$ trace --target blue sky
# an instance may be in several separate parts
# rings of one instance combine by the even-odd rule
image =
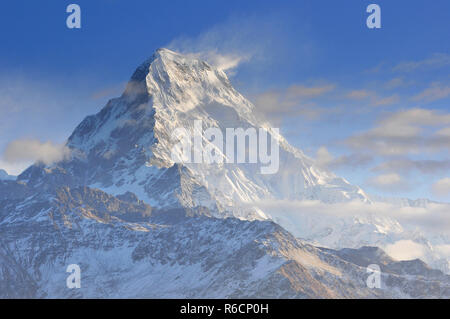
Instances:
[[[450,2],[445,0],[425,1],[323,1],[141,1],[106,0],[50,1],[11,1],[2,4],[0,15],[1,48],[0,53],[0,167],[17,174],[26,163],[5,160],[1,155],[12,141],[24,139],[36,139],[42,142],[62,143],[85,116],[98,111],[111,98],[119,95],[134,69],[158,47],[167,47],[184,52],[211,52],[226,56],[241,57],[241,63],[228,72],[235,87],[251,99],[266,116],[282,129],[289,141],[330,169],[372,193],[450,200],[450,43]],[[66,28],[66,6],[71,3],[79,4],[82,11],[82,28],[78,30]],[[366,27],[366,6],[375,2],[381,6],[382,29],[371,30]]]

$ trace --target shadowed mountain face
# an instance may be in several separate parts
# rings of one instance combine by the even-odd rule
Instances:
[[[419,261],[413,261],[414,267],[390,259],[379,249],[368,247],[357,250],[333,250],[317,248],[297,239],[281,227],[270,221],[246,221],[233,218],[222,219],[211,217],[207,209],[192,211],[183,209],[155,210],[130,193],[119,196],[109,195],[99,190],[84,187],[76,188],[62,187],[53,193],[49,192],[29,196],[25,190],[22,199],[1,200],[0,208],[0,296],[16,298],[30,297],[35,298],[136,298],[315,298],[450,297],[450,277],[428,267]],[[79,264],[82,276],[82,289],[68,289],[66,285],[66,267],[71,264]],[[366,267],[374,263],[380,264],[383,273],[381,289],[368,289]]]
[[[338,250],[318,248],[298,239],[279,225],[270,220],[270,212],[260,210],[251,203],[269,199],[316,200],[328,203],[356,200],[370,203],[370,199],[359,188],[332,174],[315,168],[312,161],[253,115],[253,105],[233,89],[225,74],[202,61],[160,49],[134,73],[123,95],[110,101],[98,114],[88,117],[77,127],[67,143],[71,151],[70,159],[48,166],[34,164],[15,180],[0,180],[0,297],[54,297],[59,298],[78,297],[209,298],[224,297],[309,298],[449,297],[450,277],[428,267],[420,261],[396,262],[376,248]],[[194,120],[202,120],[204,127],[233,128],[262,127],[280,143],[280,171],[272,175],[259,175],[259,165],[229,164],[174,164],[170,156],[174,142],[170,135],[178,127],[192,129]],[[71,264],[79,264],[82,272],[82,289],[66,288],[66,267]],[[379,263],[382,273],[382,289],[368,289],[366,266]],[[373,228],[370,219],[352,227],[355,235]],[[391,220],[385,220],[386,225],[397,225]]]

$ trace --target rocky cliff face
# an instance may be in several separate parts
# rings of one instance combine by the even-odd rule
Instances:
[[[195,212],[183,209],[155,210],[130,193],[114,196],[86,187],[75,188],[63,187],[52,193],[41,193],[34,196],[1,201],[0,218],[0,296],[16,298],[205,298],[359,298],[434,297],[441,298],[450,296],[450,277],[428,267],[419,261],[412,262],[414,267],[394,261],[375,248],[339,251],[317,248],[297,239],[281,227],[270,221],[247,221],[234,218],[213,218],[206,209]],[[366,266],[374,263],[381,264],[382,272],[382,289],[369,289],[366,284],[367,275]],[[66,266],[77,263],[81,269],[81,289],[67,289],[66,284]]]

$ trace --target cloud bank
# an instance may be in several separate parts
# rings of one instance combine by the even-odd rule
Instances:
[[[63,144],[57,144],[49,141],[45,143],[35,139],[20,139],[11,142],[7,145],[3,155],[3,160],[8,163],[35,162],[39,162],[48,165],[58,162],[67,158],[70,154],[70,150]]]
[[[323,169],[330,169],[330,170],[350,167],[354,169],[356,168],[363,167],[367,165],[372,161],[372,157],[365,154],[359,154],[357,153],[348,155],[344,155],[335,157],[330,153],[326,147],[322,146],[317,151],[315,164],[319,167]]]
[[[278,124],[284,117],[301,116],[309,119],[313,119],[318,117],[325,113],[328,113],[334,111],[327,108],[323,108],[317,105],[314,101],[314,99],[321,97],[331,92],[336,88],[334,84],[311,85],[295,84],[283,89],[274,89],[266,91],[256,95],[252,99],[255,105],[257,112],[265,118],[269,119],[274,124]]]
[[[450,196],[450,177],[449,177],[438,180],[434,185],[433,183],[432,190],[433,192],[436,196],[445,198]]]
[[[270,214],[271,218],[295,235],[306,239],[315,238],[317,244],[333,248],[345,247],[356,248],[366,245],[382,247],[392,257],[399,260],[407,260],[419,258],[429,263],[445,260],[450,260],[450,245],[448,245],[448,239],[450,235],[450,204],[429,203],[424,207],[414,207],[382,202],[376,202],[369,204],[357,201],[329,204],[318,201],[287,200],[265,200],[257,202],[251,204]]]
[[[383,174],[369,179],[368,184],[375,188],[379,189],[383,191],[389,191],[394,192],[396,191],[407,190],[409,187],[407,183],[399,174],[395,173],[389,173],[387,174]]]
[[[381,155],[400,155],[421,153],[425,151],[429,152],[446,151],[450,151],[450,135],[441,134],[447,132],[442,130],[435,132],[428,133],[430,129],[437,129],[446,126],[450,126],[450,113],[434,110],[418,108],[394,112],[379,121],[375,127],[365,132],[354,135],[346,139],[345,143],[350,147],[357,150],[365,150]]]
[[[389,245],[384,248],[387,254],[393,258],[399,260],[410,260],[423,258],[426,254],[426,250],[424,246],[411,240],[401,240]]]

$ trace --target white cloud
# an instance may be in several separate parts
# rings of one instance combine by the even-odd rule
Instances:
[[[361,90],[353,90],[348,93],[347,94],[346,96],[351,99],[357,99],[355,100],[364,99],[373,95],[373,92],[368,90],[363,89]]]
[[[409,85],[412,82],[410,81],[407,82],[403,77],[395,77],[397,78],[393,78],[384,84],[384,86],[385,88],[390,90]]]
[[[286,93],[289,99],[290,98],[306,98],[317,97],[334,90],[335,86],[335,85],[331,84],[328,84],[316,86],[307,86],[299,84],[296,84],[291,86],[287,88]]]
[[[444,99],[450,96],[450,86],[446,85],[442,85],[438,83],[434,83],[428,88],[416,95],[412,97],[412,101],[419,101],[432,102],[438,100]]]
[[[219,69],[226,71],[234,69],[241,63],[245,61],[247,61],[251,58],[248,56],[241,56],[236,54],[222,55],[220,54],[216,51],[208,51],[205,55],[205,59],[215,66]]]
[[[297,41],[301,37],[301,45],[293,45],[290,41],[286,41],[286,35],[292,28],[292,23],[298,25],[298,16],[295,18],[280,11],[272,11],[262,15],[249,14],[233,14],[225,20],[220,22],[203,32],[195,36],[183,36],[176,38],[165,46],[180,53],[201,55],[206,61],[226,71],[228,75],[233,75],[239,65],[246,61],[247,70],[252,69],[252,73],[265,72],[269,65],[284,65],[284,58],[289,58],[293,55],[299,56],[306,55],[311,56],[312,44],[302,32],[297,33]]]
[[[388,174],[383,174],[369,179],[368,184],[369,185],[383,191],[388,191],[405,190],[409,188],[409,186],[407,183],[399,174],[395,173],[390,173]]]
[[[9,72],[0,72],[0,157],[3,153],[8,143],[23,137],[31,137],[42,141],[55,140],[61,143],[63,138],[69,136],[73,130],[87,114],[98,111],[98,102],[91,98],[91,92],[99,86],[93,84],[91,77],[60,78],[28,71],[24,73],[19,71]],[[0,166],[10,174],[17,175],[30,165],[33,161],[13,162],[7,162],[4,158],[0,158]]]
[[[15,165],[22,163],[37,162],[41,162],[47,165],[60,161],[68,157],[71,151],[63,144],[58,144],[50,142],[44,142],[34,139],[19,139],[11,142],[7,145],[3,154],[3,160],[8,163]]]
[[[394,184],[395,184],[401,181],[401,177],[397,174],[393,173],[394,174],[388,174],[380,175],[376,177],[373,179],[373,183],[379,186],[379,187],[388,186]]]
[[[450,124],[450,113],[446,113],[440,112],[436,110],[423,109],[419,108],[415,108],[411,109],[397,112],[386,118],[383,122],[394,124],[402,124],[431,125],[431,126],[435,125]]]
[[[450,198],[450,178],[444,178],[442,179],[441,179],[434,184],[433,183],[432,190],[433,192],[436,196],[446,198],[444,197]]]
[[[395,94],[390,96],[385,97],[381,97],[377,96],[373,99],[372,104],[374,106],[383,106],[392,105],[398,103],[400,100],[399,96]]]
[[[408,260],[421,259],[423,260],[426,254],[426,247],[411,240],[400,240],[391,245],[387,245],[384,249],[388,255],[397,260]]]
[[[405,174],[411,173],[415,170],[425,174],[433,174],[442,173],[450,171],[450,160],[414,160],[406,158],[399,159],[389,160],[380,164],[373,169],[373,171],[378,172],[395,172]]]
[[[396,103],[400,100],[399,96],[395,94],[390,96],[381,96],[376,93],[376,92],[365,89],[360,89],[362,90],[353,90],[349,92],[346,94],[346,98],[353,100],[367,100],[367,103],[372,106],[384,106],[391,105]]]
[[[434,249],[439,253],[442,255],[447,256],[450,260],[450,244],[446,244],[448,245],[440,245],[434,246]]]
[[[224,23],[219,24],[204,32],[195,37],[180,37],[173,40],[167,45],[168,48],[181,53],[194,56],[205,60],[212,65],[225,71],[232,71],[241,63],[249,60],[264,51],[266,45],[259,36],[260,30],[257,29],[256,23],[261,24],[254,20],[253,24],[248,21],[244,21],[241,19],[230,19]]]
[[[430,203],[425,207],[411,207],[407,206],[403,207],[389,203],[376,202],[370,204],[359,201],[355,201],[329,204],[317,201],[299,200],[263,200],[252,204],[271,214],[274,217],[283,217],[297,225],[302,223],[305,214],[309,214],[317,219],[324,220],[332,220],[333,217],[340,218],[372,218],[375,216],[392,218],[396,220],[404,227],[411,230],[418,230],[427,231],[434,234],[439,233],[450,235],[450,204]],[[301,237],[297,230],[287,227]]]
[[[343,155],[338,157],[334,157],[333,155],[329,153],[328,149],[323,146],[317,150],[316,159],[316,165],[321,168],[326,169],[336,169],[350,167],[353,169],[359,167],[366,165],[373,160],[370,156],[363,154],[357,154]]]
[[[295,84],[283,89],[274,89],[258,94],[252,98],[256,107],[256,111],[265,117],[270,118],[272,122],[279,122],[283,117],[302,116],[312,119],[316,118],[325,113],[333,112],[336,110],[329,108],[323,108],[316,105],[313,101],[315,99],[323,96],[334,90],[335,86],[334,84],[311,85]]]
[[[409,72],[436,68],[440,68],[445,67],[450,65],[450,55],[445,53],[436,53],[431,56],[425,59],[417,61],[411,61],[403,62],[397,65],[393,69],[393,71],[405,72]]]
[[[416,153],[444,151],[450,150],[450,137],[441,134],[433,133],[429,133],[429,129],[438,129],[443,126],[450,124],[450,113],[446,113],[441,111],[416,108],[392,113],[380,120],[375,127],[365,132],[354,135],[346,139],[345,143],[352,148],[360,150],[364,149],[370,152],[382,155],[402,155],[410,153]]]
[[[331,155],[326,147],[320,147],[317,152],[316,157],[316,165],[320,167],[327,167],[333,160],[333,156]]]
[[[188,53],[187,55],[206,61],[213,66],[220,70],[225,71],[229,75],[233,75],[235,70],[241,63],[246,62],[250,60],[250,55],[241,55],[236,53],[224,54],[219,53],[217,50],[209,50],[211,51],[206,51],[194,53]]]
[[[447,128],[444,128],[436,132],[436,135],[446,137],[450,137],[450,127],[445,127]]]

